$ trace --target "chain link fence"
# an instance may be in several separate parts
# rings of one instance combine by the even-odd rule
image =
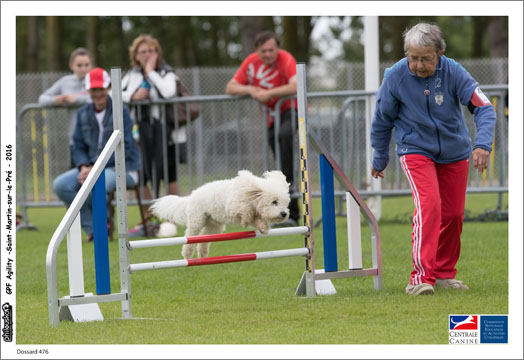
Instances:
[[[313,58],[307,67],[308,75],[308,91],[322,91],[355,90],[364,89],[364,63],[351,63],[340,61],[326,61]],[[175,68],[176,73],[184,84],[193,95],[219,95],[224,94],[226,84],[236,72],[237,67],[196,67],[192,68]],[[30,73],[18,74],[16,78],[16,94],[17,114],[25,104],[38,103],[38,96],[61,77],[70,73],[47,72],[45,73]],[[470,59],[458,60],[479,83],[484,85],[491,84],[508,84],[508,58],[489,58],[487,59]],[[380,63],[381,78],[383,75],[386,67],[391,67],[393,63]]]
[[[190,102],[199,102],[201,115],[187,127],[187,162],[183,163],[177,154],[180,194],[187,194],[200,185],[211,180],[235,176],[239,169],[248,169],[259,175],[265,170],[278,168],[267,142],[265,119],[267,109],[249,98],[237,98],[224,95],[225,86],[234,74],[237,68],[192,68],[175,70],[182,82],[194,96],[166,101],[161,106],[184,106]],[[342,168],[357,189],[366,195],[370,178],[366,159],[368,155],[366,121],[370,121],[370,103],[371,93],[357,90],[364,88],[364,64],[336,62],[314,62],[308,66],[308,96],[309,110],[308,117],[311,131],[315,133]],[[67,131],[67,108],[59,107],[43,108],[35,104],[39,95],[65,73],[17,74],[16,98],[17,104],[17,201],[24,206],[39,206],[62,205],[51,188],[54,178],[69,168],[69,141]],[[507,116],[507,59],[461,60],[465,68],[482,84],[499,84],[495,86],[482,86],[483,90],[496,106],[497,120],[494,149],[488,170],[483,176],[471,170],[469,182],[470,191],[506,192],[507,188],[508,131]],[[396,158],[392,141],[389,175],[382,185],[383,195],[410,194],[408,185]],[[475,130],[473,119],[467,109],[463,109],[470,133],[474,138]],[[312,176],[313,184],[319,184],[319,171],[313,171]],[[318,170],[318,157],[311,155],[313,168]],[[386,67],[393,64],[381,64],[382,74]],[[130,201],[134,201],[133,194],[129,193]],[[160,196],[167,192],[161,188]],[[312,190],[319,191],[319,185]]]

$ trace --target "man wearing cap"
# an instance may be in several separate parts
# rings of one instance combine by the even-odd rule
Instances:
[[[54,191],[63,202],[69,207],[102,151],[113,131],[113,110],[112,101],[109,95],[110,79],[109,74],[101,68],[94,68],[86,76],[85,81],[86,87],[91,97],[92,103],[84,105],[78,112],[75,130],[73,137],[72,156],[75,167],[57,177],[54,182]],[[138,180],[138,170],[140,166],[140,161],[137,149],[132,136],[132,122],[128,110],[124,105],[123,110],[125,151],[126,161],[126,181],[128,186],[134,186]],[[93,223],[90,196],[80,211],[81,226],[88,236],[88,242],[93,240]],[[106,192],[111,193],[116,186],[114,153],[106,165],[105,172]]]

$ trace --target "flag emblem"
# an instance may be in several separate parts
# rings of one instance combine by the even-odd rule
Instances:
[[[449,330],[478,330],[478,315],[449,315]]]

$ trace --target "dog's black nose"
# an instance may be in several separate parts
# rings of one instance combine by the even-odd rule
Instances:
[[[287,215],[287,213],[283,211],[280,213],[280,214],[282,218],[285,218]]]

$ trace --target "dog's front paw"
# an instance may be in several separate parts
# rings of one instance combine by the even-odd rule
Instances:
[[[247,210],[243,212],[240,217],[240,223],[242,227],[247,227],[256,223],[254,214],[251,212]]]
[[[267,234],[269,232],[270,228],[269,224],[268,223],[260,222],[257,225],[258,230],[263,234]]]

